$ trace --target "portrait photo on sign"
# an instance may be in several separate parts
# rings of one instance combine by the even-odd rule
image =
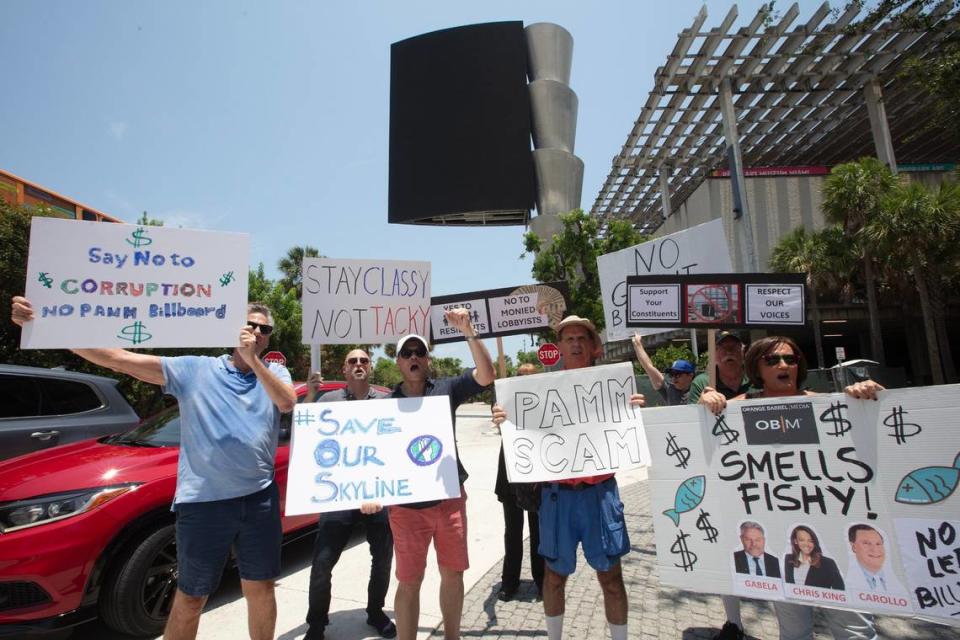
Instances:
[[[787,595],[794,597],[814,597],[817,590],[826,589],[841,591],[845,590],[845,584],[834,554],[824,548],[820,535],[808,524],[799,523],[789,527],[788,540],[783,556],[784,579],[787,584],[814,588],[809,590],[795,589]]]

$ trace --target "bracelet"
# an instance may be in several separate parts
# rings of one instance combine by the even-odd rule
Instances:
[[[479,338],[476,336],[465,336],[465,340],[469,342],[471,341],[475,341]]]

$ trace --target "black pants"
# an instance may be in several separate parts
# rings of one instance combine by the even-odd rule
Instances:
[[[374,515],[362,515],[359,510],[322,514],[319,521],[319,527],[315,543],[309,590],[309,607],[306,620],[310,628],[321,630],[329,623],[328,615],[331,597],[331,573],[352,534],[355,522],[363,521],[371,557],[371,568],[368,585],[367,614],[382,613],[389,585],[393,556],[393,540],[386,509]]]
[[[519,585],[523,552],[523,529],[524,511],[517,506],[511,499],[502,503],[505,523],[504,536],[504,555],[502,579],[502,588],[509,590],[515,589]],[[536,512],[527,512],[527,517],[530,533],[530,558],[532,575],[538,589],[542,589],[544,570],[544,559],[538,554],[539,540],[539,527],[538,516]]]

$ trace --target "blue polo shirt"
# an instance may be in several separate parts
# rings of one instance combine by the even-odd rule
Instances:
[[[279,436],[280,412],[252,371],[245,373],[237,370],[228,354],[218,357],[196,356],[162,357],[161,363],[165,380],[164,390],[178,399],[181,419],[181,441],[178,464],[177,486],[174,503],[215,501],[249,495],[269,486],[273,480],[275,454]],[[290,375],[286,368],[271,362],[268,369],[286,384],[291,384]]]
[[[460,376],[437,379],[427,379],[423,396],[448,396],[454,435],[456,443],[456,411],[458,407],[470,398],[480,393],[487,388],[477,383],[473,376],[473,368],[463,370]],[[458,449],[455,444],[455,452],[460,483],[464,483],[468,475],[460,460]],[[401,506],[408,508],[421,509],[430,507],[439,504],[439,500],[406,504]],[[391,398],[406,398],[402,390],[402,382],[394,388]]]

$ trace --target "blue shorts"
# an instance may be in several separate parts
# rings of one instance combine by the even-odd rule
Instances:
[[[597,485],[578,485],[574,488],[565,488],[555,483],[546,484],[542,489],[540,512],[540,538],[539,553],[553,572],[563,576],[571,575],[576,570],[577,544],[582,544],[584,555],[589,565],[597,571],[608,571],[618,563],[619,559],[629,551],[630,543],[625,525],[623,509],[615,479],[611,478]]]
[[[179,590],[190,596],[206,596],[216,591],[232,546],[238,565],[241,578],[247,580],[272,580],[280,574],[280,550],[282,539],[279,492],[276,483],[272,482],[270,486],[248,496],[209,502],[181,503],[176,505],[176,534]]]

